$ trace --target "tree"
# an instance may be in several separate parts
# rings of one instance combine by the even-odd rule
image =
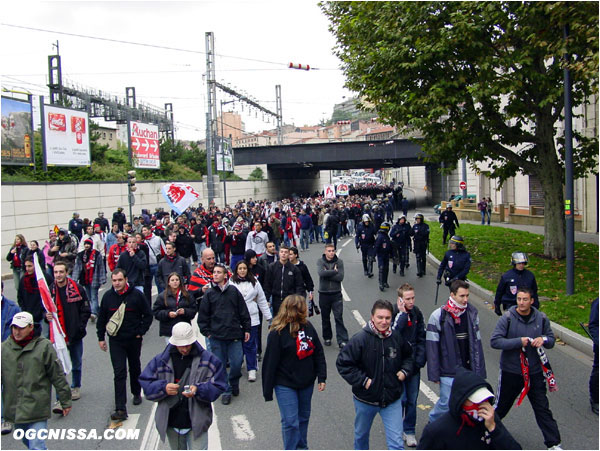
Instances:
[[[264,178],[264,174],[262,168],[258,167],[257,167],[249,174],[248,179],[249,180],[257,181],[259,180],[263,180]]]
[[[444,162],[446,167],[455,168],[459,159],[466,157],[472,166],[485,161],[491,166],[486,175],[502,182],[520,172],[538,177],[544,190],[545,206],[545,229],[544,252],[555,259],[565,256],[565,218],[563,214],[564,156],[564,139],[557,135],[557,126],[563,118],[563,68],[568,64],[573,82],[573,106],[585,105],[591,93],[598,93],[598,2],[327,2],[320,5],[330,22],[330,29],[337,38],[336,53],[343,63],[347,87],[375,106],[381,119],[404,130],[417,128],[424,134],[421,143],[427,162]],[[597,168],[598,140],[574,132],[574,177],[581,177]],[[563,29],[567,23],[570,29],[568,39],[563,39]],[[570,53],[570,63],[563,58],[565,52]]]

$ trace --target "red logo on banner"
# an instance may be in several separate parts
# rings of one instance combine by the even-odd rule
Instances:
[[[76,133],[76,142],[81,145],[83,141],[83,133],[85,133],[85,118],[81,117],[71,116],[71,131]]]
[[[55,113],[48,113],[48,127],[50,130],[57,131],[66,132],[66,118],[65,114]]]
[[[169,198],[175,203],[179,202],[185,195],[185,190],[173,184],[169,186],[168,193]]]

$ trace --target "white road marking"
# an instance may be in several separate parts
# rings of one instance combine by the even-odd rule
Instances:
[[[345,289],[343,285],[344,284],[341,284],[341,288],[343,299],[344,301],[349,302],[351,301],[351,299]]]
[[[352,313],[355,318],[361,327],[364,327],[366,324],[366,322],[358,310],[352,310]]]
[[[350,238],[347,242],[342,245],[342,247],[344,247],[348,245],[350,243],[355,241],[351,239]]]
[[[213,408],[213,421],[208,431],[208,441],[210,450],[221,450],[222,448],[220,437],[220,432],[218,428],[217,420],[217,416]]]
[[[236,439],[243,441],[250,441],[254,439],[255,435],[246,416],[242,414],[240,415],[236,415],[231,417],[232,426],[234,435]]]

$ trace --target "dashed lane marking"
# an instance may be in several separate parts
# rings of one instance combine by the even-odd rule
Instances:
[[[366,324],[366,322],[358,310],[352,310],[352,313],[355,318],[361,327],[364,327]]]
[[[234,435],[237,440],[244,441],[250,441],[254,439],[255,435],[246,416],[246,415],[241,414],[239,415],[235,415],[231,417],[232,426]]]

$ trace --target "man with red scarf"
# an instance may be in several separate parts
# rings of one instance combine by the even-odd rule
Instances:
[[[297,213],[294,211],[291,215],[287,217],[285,229],[287,236],[290,241],[290,245],[297,247],[300,245],[300,235],[301,225],[300,221],[297,217]]]
[[[87,295],[83,287],[68,276],[68,269],[65,263],[61,262],[54,265],[54,281],[49,287],[52,298],[56,306],[61,329],[65,332],[65,339],[72,363],[72,374],[71,395],[73,400],[78,400],[80,396],[83,348],[83,339],[87,333],[86,328],[91,312]],[[57,401],[53,408],[54,413],[63,414],[61,403]],[[48,321],[52,321],[52,314],[47,312],[46,317]],[[103,263],[99,255],[97,260]]]
[[[435,310],[430,316],[426,330],[427,371],[429,380],[440,385],[440,398],[428,416],[431,423],[449,410],[449,398],[457,367],[463,367],[484,378],[487,376],[479,326],[479,318],[477,309],[468,302],[469,294],[469,284],[463,280],[457,279],[450,284],[450,297],[445,305]]]
[[[532,290],[528,288],[518,288],[516,295],[517,305],[509,308],[498,321],[491,337],[492,348],[501,350],[497,413],[500,418],[505,418],[518,396],[517,407],[521,404],[526,395],[529,399],[536,421],[542,432],[547,449],[560,449],[561,438],[558,426],[552,415],[546,393],[546,383],[550,392],[557,390],[556,381],[544,349],[554,348],[555,338],[547,315],[533,307],[535,301]]]
[[[35,272],[34,264],[31,256],[25,258],[24,264],[25,268],[25,272],[19,283],[19,288],[17,294],[17,301],[21,310],[31,313],[34,319],[34,329],[36,336],[42,335],[42,330],[45,329],[44,335],[47,339],[48,331],[48,325],[43,321],[45,314],[45,310],[43,306],[39,288]]]
[[[78,253],[75,262],[72,274],[72,278],[84,287],[90,302],[91,312],[91,321],[95,323],[98,312],[98,296],[99,288],[106,283],[106,269],[100,252],[93,248],[93,240],[88,238],[84,242],[84,250]]]
[[[127,250],[127,245],[126,243],[128,235],[125,233],[118,233],[117,236],[117,243],[112,245],[109,250],[107,260],[108,266],[111,272],[116,268],[117,264],[120,254]]]

